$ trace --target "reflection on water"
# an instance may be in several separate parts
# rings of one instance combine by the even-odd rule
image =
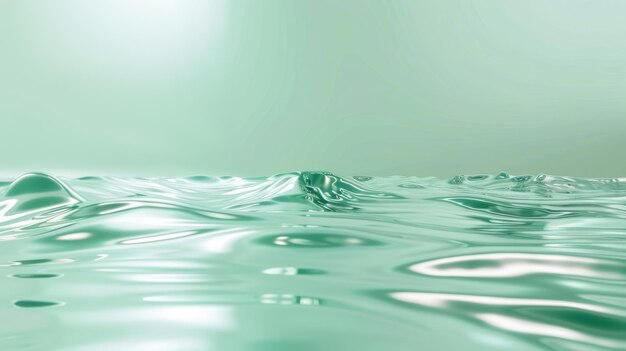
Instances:
[[[0,185],[0,350],[101,350],[124,349],[169,350],[502,350],[626,350],[626,179],[581,179],[543,175],[529,176],[494,175],[458,176],[446,181],[432,178],[356,176],[348,179],[326,172],[294,172],[263,178],[193,176],[182,178],[128,178],[88,177],[67,179],[32,173]]]
[[[607,279],[625,279],[626,275],[621,274],[622,267],[619,262],[613,262],[591,258],[571,256],[522,253],[491,253],[483,254],[448,257],[424,262],[409,266],[410,270],[416,273],[435,276],[458,277],[486,277],[497,278],[516,277],[533,274],[545,274],[572,275],[592,277],[601,277]],[[603,265],[597,269],[592,267]]]

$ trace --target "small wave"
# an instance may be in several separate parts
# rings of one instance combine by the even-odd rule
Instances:
[[[324,210],[335,211],[358,210],[359,203],[393,199],[402,199],[403,197],[392,193],[384,192],[379,192],[369,189],[362,184],[356,181],[349,181],[345,179],[328,172],[302,172],[299,177],[299,185],[306,195],[307,199]]]
[[[38,173],[29,173],[20,177],[11,183],[2,196],[3,200],[4,208],[1,212],[2,215],[7,216],[24,212],[28,212],[75,204],[81,202],[82,198],[70,188],[58,179],[46,174]]]
[[[558,176],[542,174],[536,175],[523,175],[513,176],[505,172],[502,172],[496,175],[458,175],[449,180],[448,183],[454,185],[462,185],[479,189],[494,190],[507,190],[519,192],[529,192],[546,195],[553,194],[574,194],[584,192],[603,191],[626,192],[626,178],[601,178],[595,179],[571,177]]]

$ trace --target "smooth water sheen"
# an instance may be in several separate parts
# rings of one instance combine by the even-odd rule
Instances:
[[[90,177],[67,179],[32,173],[0,185],[0,350],[562,350],[626,350],[626,179],[582,179],[548,176],[458,176],[450,180],[409,177],[340,177],[326,172],[296,172],[264,178],[213,177],[201,176],[171,179]]]

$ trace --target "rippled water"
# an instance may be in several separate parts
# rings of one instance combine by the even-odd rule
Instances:
[[[32,173],[0,185],[0,350],[547,350],[625,350],[626,342],[626,179],[593,180],[548,176],[459,176],[449,180],[409,177],[341,177],[325,172],[296,172],[264,178],[211,177],[161,178],[60,178]]]

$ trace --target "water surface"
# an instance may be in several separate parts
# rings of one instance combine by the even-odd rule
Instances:
[[[89,177],[69,179],[34,173],[0,183],[0,350],[503,350],[626,350],[626,179],[586,179],[550,176],[513,176],[506,174],[455,177],[449,180],[411,177],[341,177],[327,172],[296,172],[256,178],[195,176],[182,178],[131,178]]]

